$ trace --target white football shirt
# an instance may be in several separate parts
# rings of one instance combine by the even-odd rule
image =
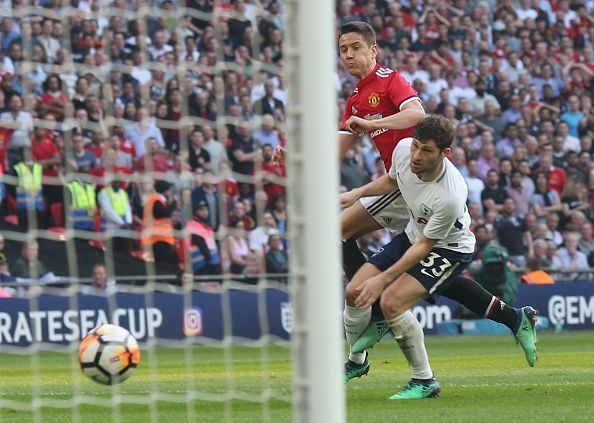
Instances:
[[[443,169],[433,181],[425,182],[419,179],[410,169],[410,150],[413,138],[405,138],[398,143],[393,153],[392,164],[389,175],[393,180],[397,181],[400,190],[409,210],[410,220],[405,231],[412,245],[424,234],[427,238],[438,240],[434,248],[442,248],[462,253],[473,253],[476,240],[473,233],[469,229],[471,219],[466,206],[468,192],[466,183],[462,175],[448,159],[444,158],[444,164]]]

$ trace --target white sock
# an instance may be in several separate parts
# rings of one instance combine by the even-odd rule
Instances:
[[[346,305],[343,314],[343,319],[347,343],[352,347],[370,323],[371,317],[371,307],[365,310],[363,310]],[[356,354],[349,352],[349,360],[361,365],[364,361],[366,356],[366,352],[359,353]]]
[[[395,335],[395,338],[398,343],[412,370],[412,377],[418,379],[429,379],[433,377],[433,373],[429,363],[427,352],[424,343],[424,334],[421,326],[410,310],[388,321]]]

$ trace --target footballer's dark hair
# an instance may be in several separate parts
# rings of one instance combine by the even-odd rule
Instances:
[[[441,151],[445,150],[446,148],[450,148],[453,141],[454,132],[454,128],[450,120],[442,115],[433,114],[426,117],[416,126],[413,135],[414,138],[423,143],[433,140]]]
[[[376,35],[374,29],[370,25],[365,22],[361,21],[353,21],[355,22],[350,22],[342,26],[340,32],[340,36],[350,33],[359,33],[362,37],[368,46],[372,46],[376,44]]]

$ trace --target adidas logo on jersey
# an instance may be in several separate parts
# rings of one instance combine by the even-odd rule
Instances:
[[[392,69],[380,67],[376,72],[376,75],[382,78],[387,78],[393,71]]]

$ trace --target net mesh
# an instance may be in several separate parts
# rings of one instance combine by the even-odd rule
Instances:
[[[156,422],[168,417],[197,422],[207,415],[216,420],[234,420],[246,410],[237,401],[257,405],[249,409],[255,421],[278,421],[270,402],[278,400],[286,414],[290,397],[287,343],[291,312],[285,295],[288,276],[284,168],[271,165],[272,148],[284,143],[286,93],[282,76],[283,1],[70,1],[43,0],[34,2],[0,1],[2,62],[0,99],[4,100],[0,124],[2,179],[2,230],[6,269],[13,277],[3,279],[2,294],[13,298],[0,299],[0,409],[40,421],[53,417],[82,421],[92,412],[117,421],[140,415]],[[92,383],[81,373],[76,352],[80,338],[90,329],[107,321],[121,324],[141,341],[142,359],[136,374],[125,383],[108,388]],[[202,228],[187,226],[192,220],[202,222]],[[203,230],[205,225],[215,229],[214,233]],[[12,418],[2,411],[0,419]],[[207,215],[195,210],[208,209]]]

